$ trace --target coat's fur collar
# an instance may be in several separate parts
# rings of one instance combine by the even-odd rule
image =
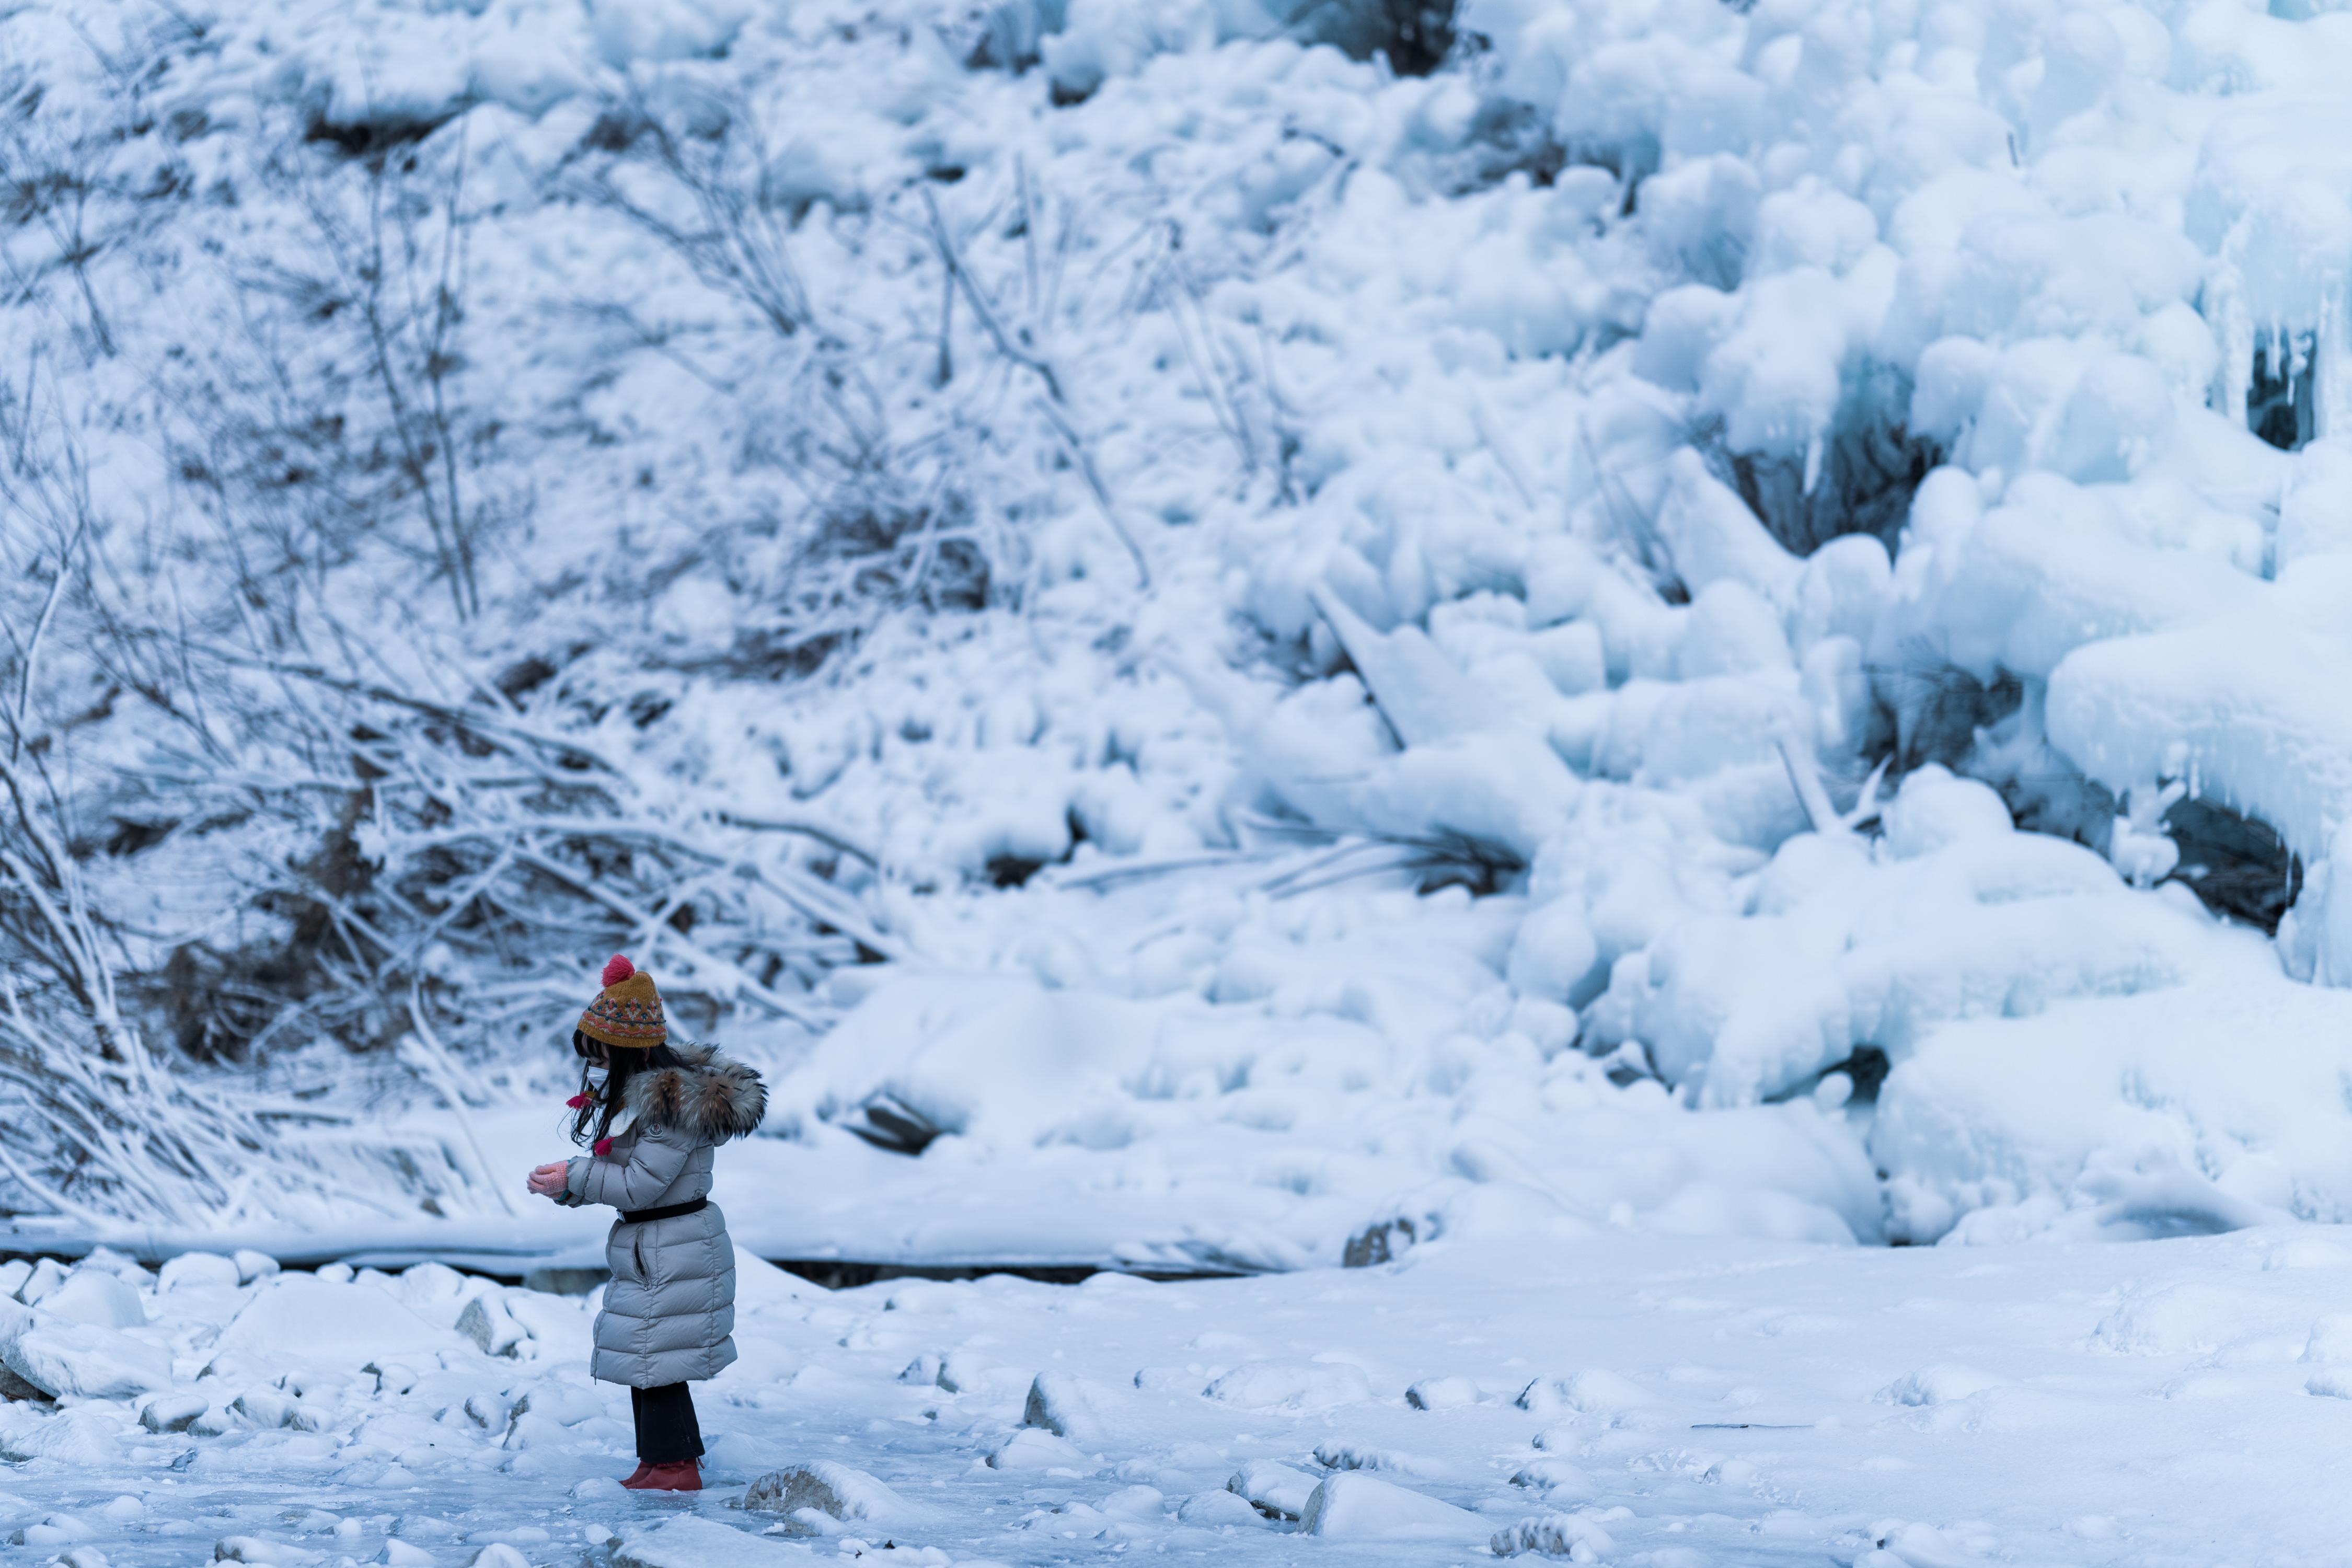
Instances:
[[[638,1122],[676,1128],[719,1142],[747,1135],[758,1127],[765,1112],[765,1088],[757,1071],[708,1047],[673,1045],[668,1048],[682,1060],[679,1066],[634,1073],[624,1089],[624,1106]]]

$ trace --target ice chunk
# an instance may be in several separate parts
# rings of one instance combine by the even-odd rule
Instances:
[[[1360,1540],[1403,1539],[1458,1541],[1484,1538],[1489,1533],[1486,1523],[1475,1514],[1422,1492],[1401,1487],[1357,1470],[1332,1474],[1317,1485],[1299,1517],[1302,1532],[1327,1537]]]

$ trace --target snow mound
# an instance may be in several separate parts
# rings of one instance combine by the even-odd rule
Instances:
[[[1882,1391],[1880,1397],[1887,1403],[1909,1406],[1930,1406],[1964,1401],[1990,1388],[2000,1386],[2001,1380],[1976,1369],[1957,1363],[1940,1363],[1906,1374]]]
[[[1347,1363],[1251,1363],[1218,1376],[1202,1391],[1205,1398],[1248,1411],[1272,1410],[1305,1414],[1367,1401],[1372,1396],[1369,1381],[1361,1369]]]
[[[223,1329],[210,1353],[216,1363],[235,1360],[266,1366],[289,1361],[319,1363],[353,1368],[378,1359],[414,1356],[427,1358],[454,1343],[450,1331],[438,1329],[373,1284],[336,1283],[310,1275],[282,1274],[270,1279]]]
[[[1424,1494],[1358,1471],[1335,1473],[1318,1484],[1300,1514],[1300,1530],[1307,1534],[1347,1540],[1473,1540],[1487,1535],[1486,1526],[1475,1514]]]
[[[17,1377],[53,1398],[121,1400],[168,1387],[172,1381],[172,1357],[167,1350],[97,1323],[54,1317],[46,1311],[0,1301],[0,1363]]]
[[[1253,1508],[1269,1516],[1295,1520],[1301,1517],[1319,1483],[1318,1478],[1298,1468],[1269,1460],[1258,1460],[1246,1465],[1227,1480],[1226,1492],[1246,1501]]]
[[[725,1525],[718,1521],[688,1515],[633,1524],[623,1531],[610,1552],[614,1568],[721,1568],[730,1564],[779,1564],[798,1560],[802,1553],[794,1547]]]
[[[1589,1518],[1578,1514],[1556,1513],[1524,1521],[1492,1536],[1491,1548],[1497,1557],[1532,1553],[1567,1558],[1576,1563],[1603,1562],[1602,1554],[1613,1551],[1615,1542],[1605,1529]]]
[[[807,1510],[841,1523],[869,1522],[884,1524],[909,1520],[916,1512],[895,1490],[866,1472],[829,1461],[811,1461],[769,1473],[753,1481],[741,1498],[741,1507],[750,1511],[784,1516],[788,1532],[807,1532],[809,1528],[795,1518]]]

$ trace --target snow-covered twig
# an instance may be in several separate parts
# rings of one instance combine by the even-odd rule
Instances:
[[[484,1184],[496,1195],[502,1209],[511,1216],[516,1211],[505,1183],[500,1182],[487,1157],[468,1108],[450,1069],[447,1055],[431,1028],[422,996],[421,979],[413,982],[407,1005],[415,1029],[412,1037],[427,1074],[457,1122]]]

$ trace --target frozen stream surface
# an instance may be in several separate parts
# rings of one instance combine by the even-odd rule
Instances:
[[[17,1281],[37,1310],[8,1309],[8,1360],[93,1392],[0,1408],[0,1450],[17,1462],[0,1501],[0,1561],[86,1567],[207,1562],[718,1568],[887,1552],[892,1563],[1053,1563],[1140,1553],[1250,1563],[1468,1563],[1526,1546],[1576,1561],[1626,1564],[2317,1563],[2347,1561],[2352,1410],[2352,1235],[2299,1226],[2133,1244],[2056,1243],[1886,1249],[1609,1236],[1538,1255],[1440,1241],[1381,1267],[1168,1285],[1106,1274],[1079,1286],[899,1280],[830,1294],[745,1257],[739,1364],[700,1390],[710,1489],[698,1498],[630,1496],[613,1480],[630,1468],[625,1398],[585,1378],[588,1300],[506,1289],[427,1264],[401,1274],[256,1274],[258,1259],[182,1258],[159,1278],[110,1258]],[[746,1486],[790,1465],[817,1466],[837,1514],[747,1511]]]

